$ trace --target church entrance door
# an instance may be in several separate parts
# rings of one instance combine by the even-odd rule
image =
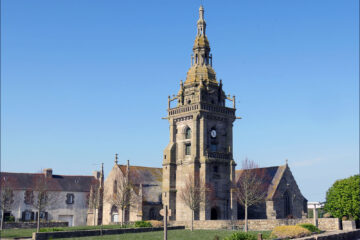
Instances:
[[[217,208],[212,208],[211,211],[211,220],[217,220],[218,218],[218,212]]]

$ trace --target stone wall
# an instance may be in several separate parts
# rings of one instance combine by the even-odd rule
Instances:
[[[342,231],[330,232],[312,236],[309,237],[299,238],[296,240],[339,240],[350,239],[348,240],[360,239],[360,230],[354,230],[350,231]]]
[[[111,235],[115,234],[136,233],[147,232],[158,231],[162,231],[164,227],[159,227],[157,228],[140,228],[118,229],[114,229],[92,230],[84,230],[74,231],[52,232],[45,232],[35,233],[34,231],[32,238],[34,240],[40,240],[62,238],[72,238],[79,237],[94,236]],[[186,228],[183,226],[179,226],[175,227],[168,227],[168,230],[182,229]]]
[[[35,222],[4,222],[4,229],[10,229],[17,228],[26,229],[35,228],[37,227],[37,223]],[[40,224],[41,228],[52,227],[66,227],[68,226],[68,222],[41,222]]]
[[[271,230],[277,226],[286,225],[294,225],[304,223],[308,223],[313,224],[313,219],[307,218],[302,219],[254,219],[248,220],[249,230],[259,231],[260,230]],[[242,229],[244,226],[244,220],[238,220],[234,221],[228,220],[208,220],[204,221],[200,220],[201,221],[194,221],[194,228],[199,229],[234,229],[232,228]],[[334,230],[340,230],[340,224],[339,219],[333,218],[318,218],[318,224],[320,229],[325,231]],[[185,228],[190,228],[191,221],[170,221],[171,226],[176,226],[183,225],[187,227]]]

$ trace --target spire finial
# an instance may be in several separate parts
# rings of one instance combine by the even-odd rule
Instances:
[[[199,10],[199,18],[200,20],[204,20],[204,9],[202,4],[201,3]]]
[[[118,164],[118,153],[116,153],[115,156],[115,164]]]

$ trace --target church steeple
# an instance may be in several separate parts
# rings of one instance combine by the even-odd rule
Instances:
[[[206,23],[204,19],[204,9],[202,5],[201,5],[199,9],[199,19],[197,23],[198,29],[197,35],[205,35],[206,25]]]
[[[193,49],[193,54],[191,57],[191,67],[188,72],[187,77],[185,84],[193,83],[194,82],[198,82],[202,79],[206,82],[217,83],[216,78],[216,74],[212,67],[212,56],[210,53],[210,45],[206,35],[206,23],[204,17],[204,9],[202,4],[199,9],[199,18],[197,22],[197,34],[194,42]]]

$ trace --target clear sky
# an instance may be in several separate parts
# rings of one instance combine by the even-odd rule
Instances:
[[[133,165],[161,167],[163,151],[169,141],[168,122],[160,118],[166,116],[167,96],[178,92],[180,79],[185,80],[196,30],[200,0],[166,1],[100,0],[2,0],[1,13],[1,75],[2,79],[1,94],[1,148],[2,171],[23,172],[36,172],[44,168],[53,168],[54,174],[91,174],[104,161],[106,175],[113,165],[114,154],[119,152],[120,162],[125,163],[128,158]],[[358,0],[256,0],[226,1],[204,0],[207,33],[212,49],[214,70],[223,81],[225,92],[237,97],[237,115],[244,119],[234,122],[234,156],[239,168],[243,159],[247,157],[262,166],[284,165],[286,158],[304,196],[310,201],[324,201],[326,191],[335,180],[359,173],[359,47]]]

